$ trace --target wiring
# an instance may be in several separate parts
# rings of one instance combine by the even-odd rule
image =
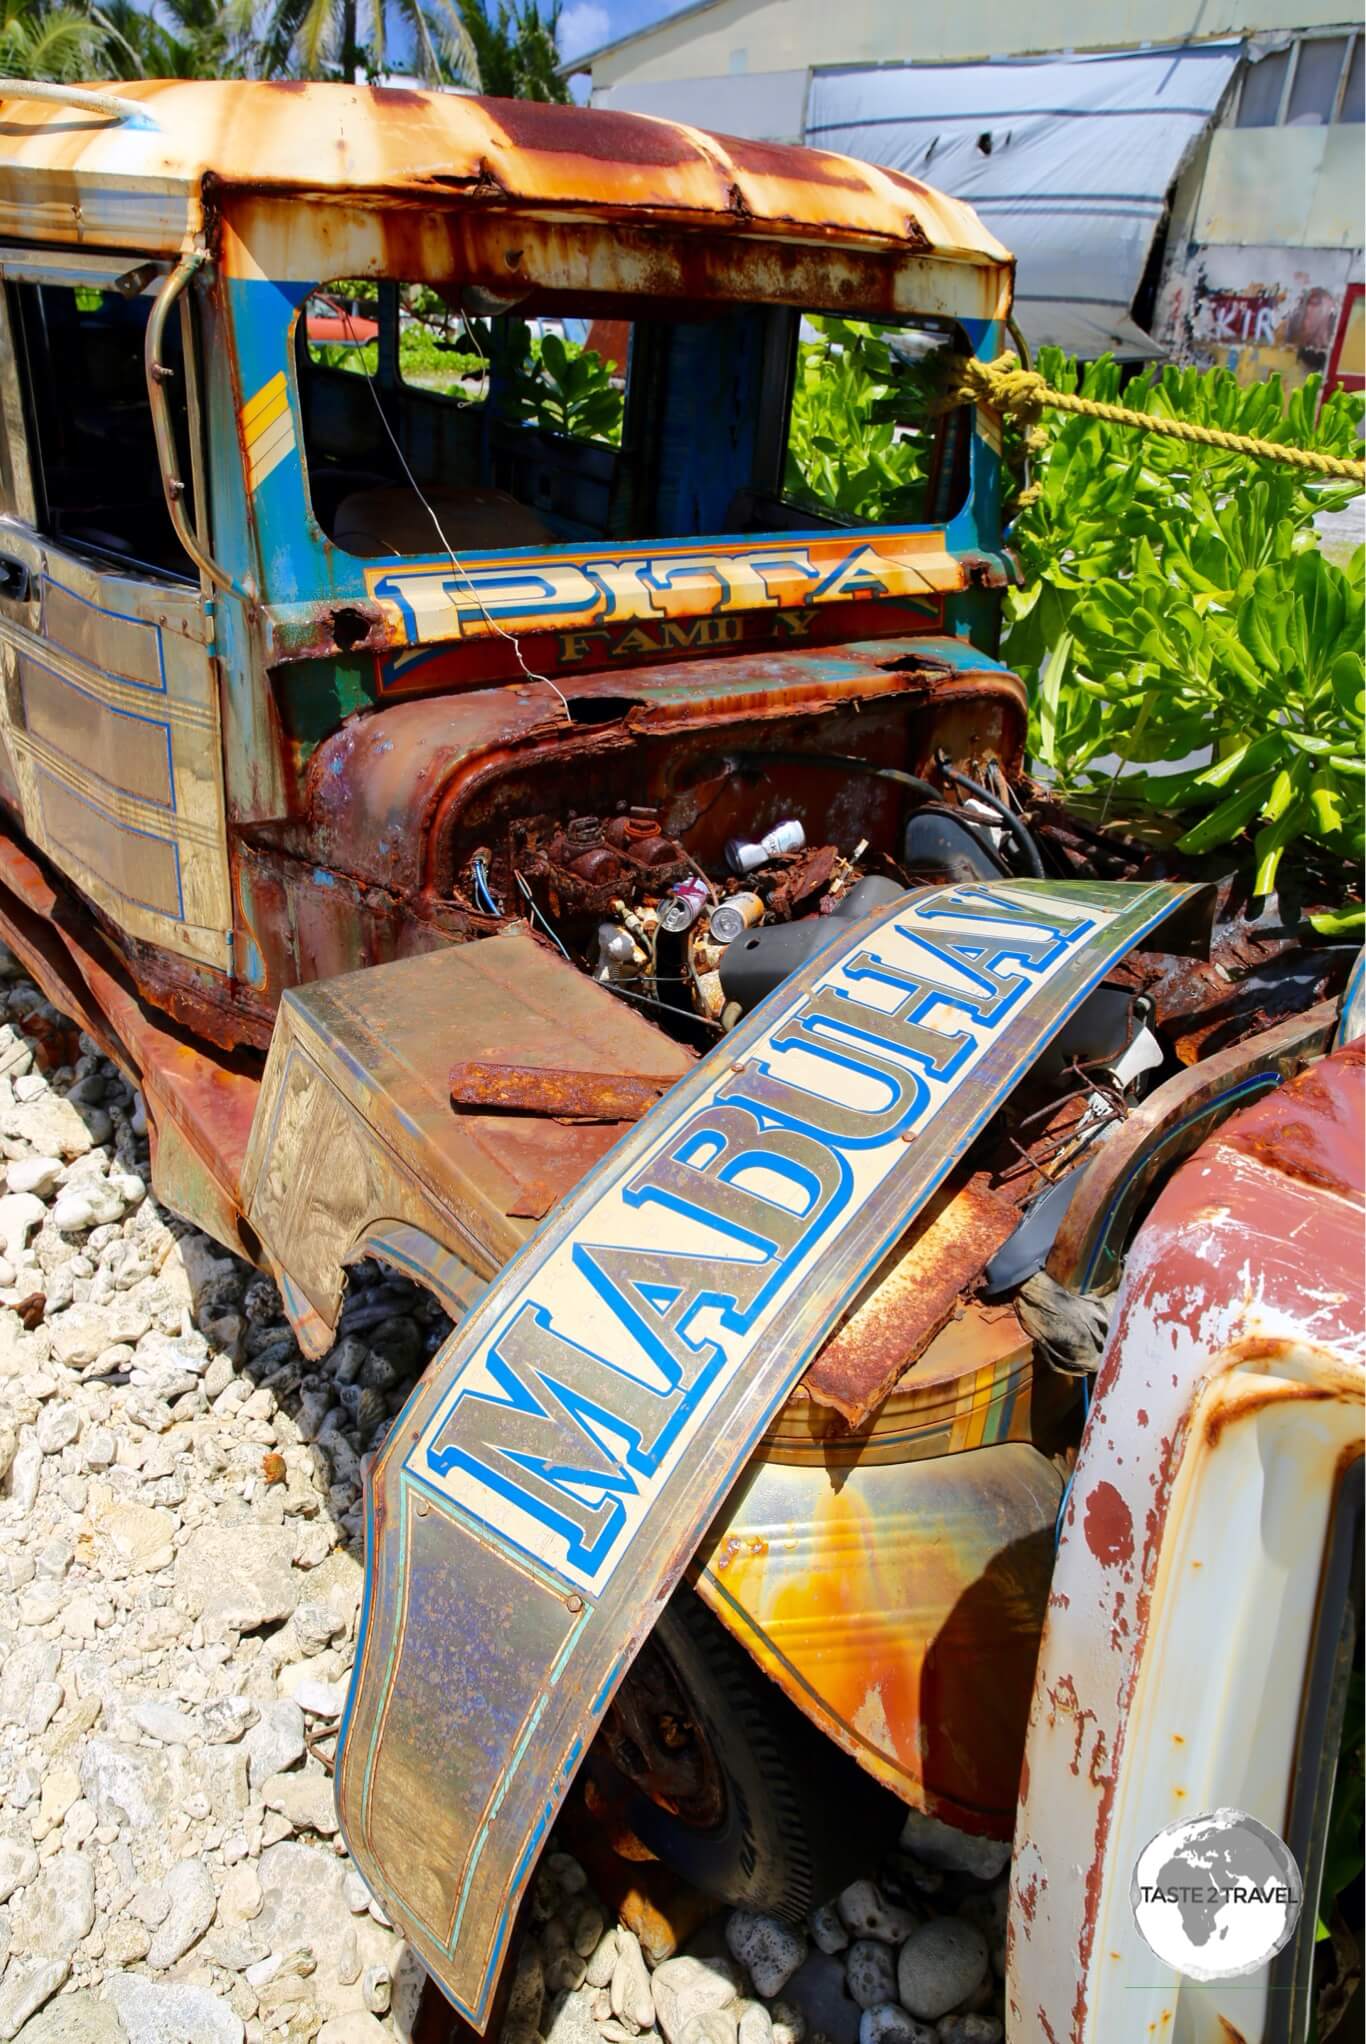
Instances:
[[[471,868],[472,880],[477,903],[495,918],[501,919],[503,914],[493,897],[488,882],[485,864],[482,858],[476,857],[472,862]]]
[[[1000,817],[1019,847],[1022,856],[1031,874],[1039,878],[1045,877],[1045,869],[1035,840],[1019,817],[985,787],[953,767],[942,751],[937,757],[937,765],[944,778],[984,803]]]
[[[536,903],[531,887],[520,871],[514,869],[514,879],[526,903],[533,920],[537,922],[555,945],[567,962],[573,963],[569,953],[558,934]]]

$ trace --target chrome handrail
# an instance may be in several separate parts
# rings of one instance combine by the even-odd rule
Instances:
[[[145,333],[145,367],[161,480],[171,522],[183,549],[214,585],[251,603],[252,593],[236,581],[202,545],[186,509],[187,486],[178,473],[178,456],[165,386],[175,373],[162,361],[161,350],[167,319],[188,283],[210,261],[207,250],[196,249],[183,256],[154,297]]]

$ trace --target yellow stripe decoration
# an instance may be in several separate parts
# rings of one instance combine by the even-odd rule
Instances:
[[[296,448],[296,437],[284,371],[279,371],[262,386],[242,408],[240,416],[241,431],[249,467],[249,488],[254,493],[279,464]]]

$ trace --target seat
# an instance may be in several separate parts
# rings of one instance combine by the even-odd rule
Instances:
[[[431,511],[411,488],[398,485],[349,492],[338,505],[331,535],[337,544],[352,555],[404,557],[441,551],[444,542],[455,553],[554,544],[555,536],[536,512],[501,490],[481,487],[456,488],[437,484],[425,493]]]

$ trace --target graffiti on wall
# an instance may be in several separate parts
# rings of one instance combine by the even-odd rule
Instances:
[[[1184,268],[1169,275],[1159,306],[1156,336],[1177,362],[1230,368],[1244,384],[1278,373],[1290,387],[1329,368],[1348,287],[1362,260],[1351,252],[1198,247],[1192,250]]]

